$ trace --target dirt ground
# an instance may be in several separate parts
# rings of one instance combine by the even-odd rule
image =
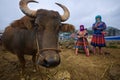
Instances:
[[[41,67],[40,66],[40,70],[35,73],[32,71],[33,69],[32,65],[31,56],[26,55],[25,57],[27,62],[26,67],[26,74],[30,76],[26,77],[26,80],[120,80],[120,49],[107,48],[104,50],[108,52],[111,54],[101,55],[94,55],[91,53],[90,57],[86,57],[84,53],[80,53],[77,55],[74,54],[74,49],[63,49],[61,53],[60,52],[61,58],[61,64],[57,67],[53,69],[48,69]],[[0,80],[20,80],[19,69],[19,62],[16,56],[6,51],[0,47]]]

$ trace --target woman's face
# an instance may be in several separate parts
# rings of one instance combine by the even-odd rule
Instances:
[[[98,23],[99,22],[102,20],[99,18],[96,19]]]
[[[84,28],[85,27],[81,27],[79,28],[83,30]]]

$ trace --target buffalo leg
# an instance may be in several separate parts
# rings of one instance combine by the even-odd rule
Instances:
[[[21,70],[20,73],[21,77],[24,77],[25,71],[25,64],[26,64],[25,60],[24,55],[17,55],[18,58],[20,62],[20,66]]]
[[[33,54],[32,58],[33,64],[33,69],[34,67],[33,72],[35,72],[37,71],[36,59],[36,54]]]

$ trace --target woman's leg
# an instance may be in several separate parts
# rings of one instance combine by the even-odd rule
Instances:
[[[93,52],[96,56],[96,47],[93,46]]]
[[[75,53],[77,56],[78,52],[78,48],[75,49]]]
[[[86,56],[87,56],[91,55],[89,54],[89,50],[90,49],[86,48]]]
[[[102,49],[103,48],[99,47],[99,54],[102,54]]]

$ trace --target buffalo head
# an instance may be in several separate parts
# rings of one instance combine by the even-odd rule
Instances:
[[[60,62],[60,57],[58,47],[58,35],[60,31],[62,31],[66,32],[73,31],[75,27],[70,24],[63,24],[62,22],[66,21],[69,17],[70,15],[69,11],[65,6],[58,3],[55,3],[63,9],[64,13],[63,15],[60,15],[57,11],[41,9],[35,10],[37,11],[29,9],[27,6],[28,3],[31,2],[37,3],[37,1],[31,0],[21,0],[20,3],[20,8],[23,13],[29,17],[31,17],[34,21],[33,20],[34,26],[31,26],[36,29],[37,33],[38,46],[37,50],[39,47],[40,52],[38,53],[40,54],[39,57],[38,62],[37,60],[38,64],[39,64],[46,67],[52,67],[57,66]]]

